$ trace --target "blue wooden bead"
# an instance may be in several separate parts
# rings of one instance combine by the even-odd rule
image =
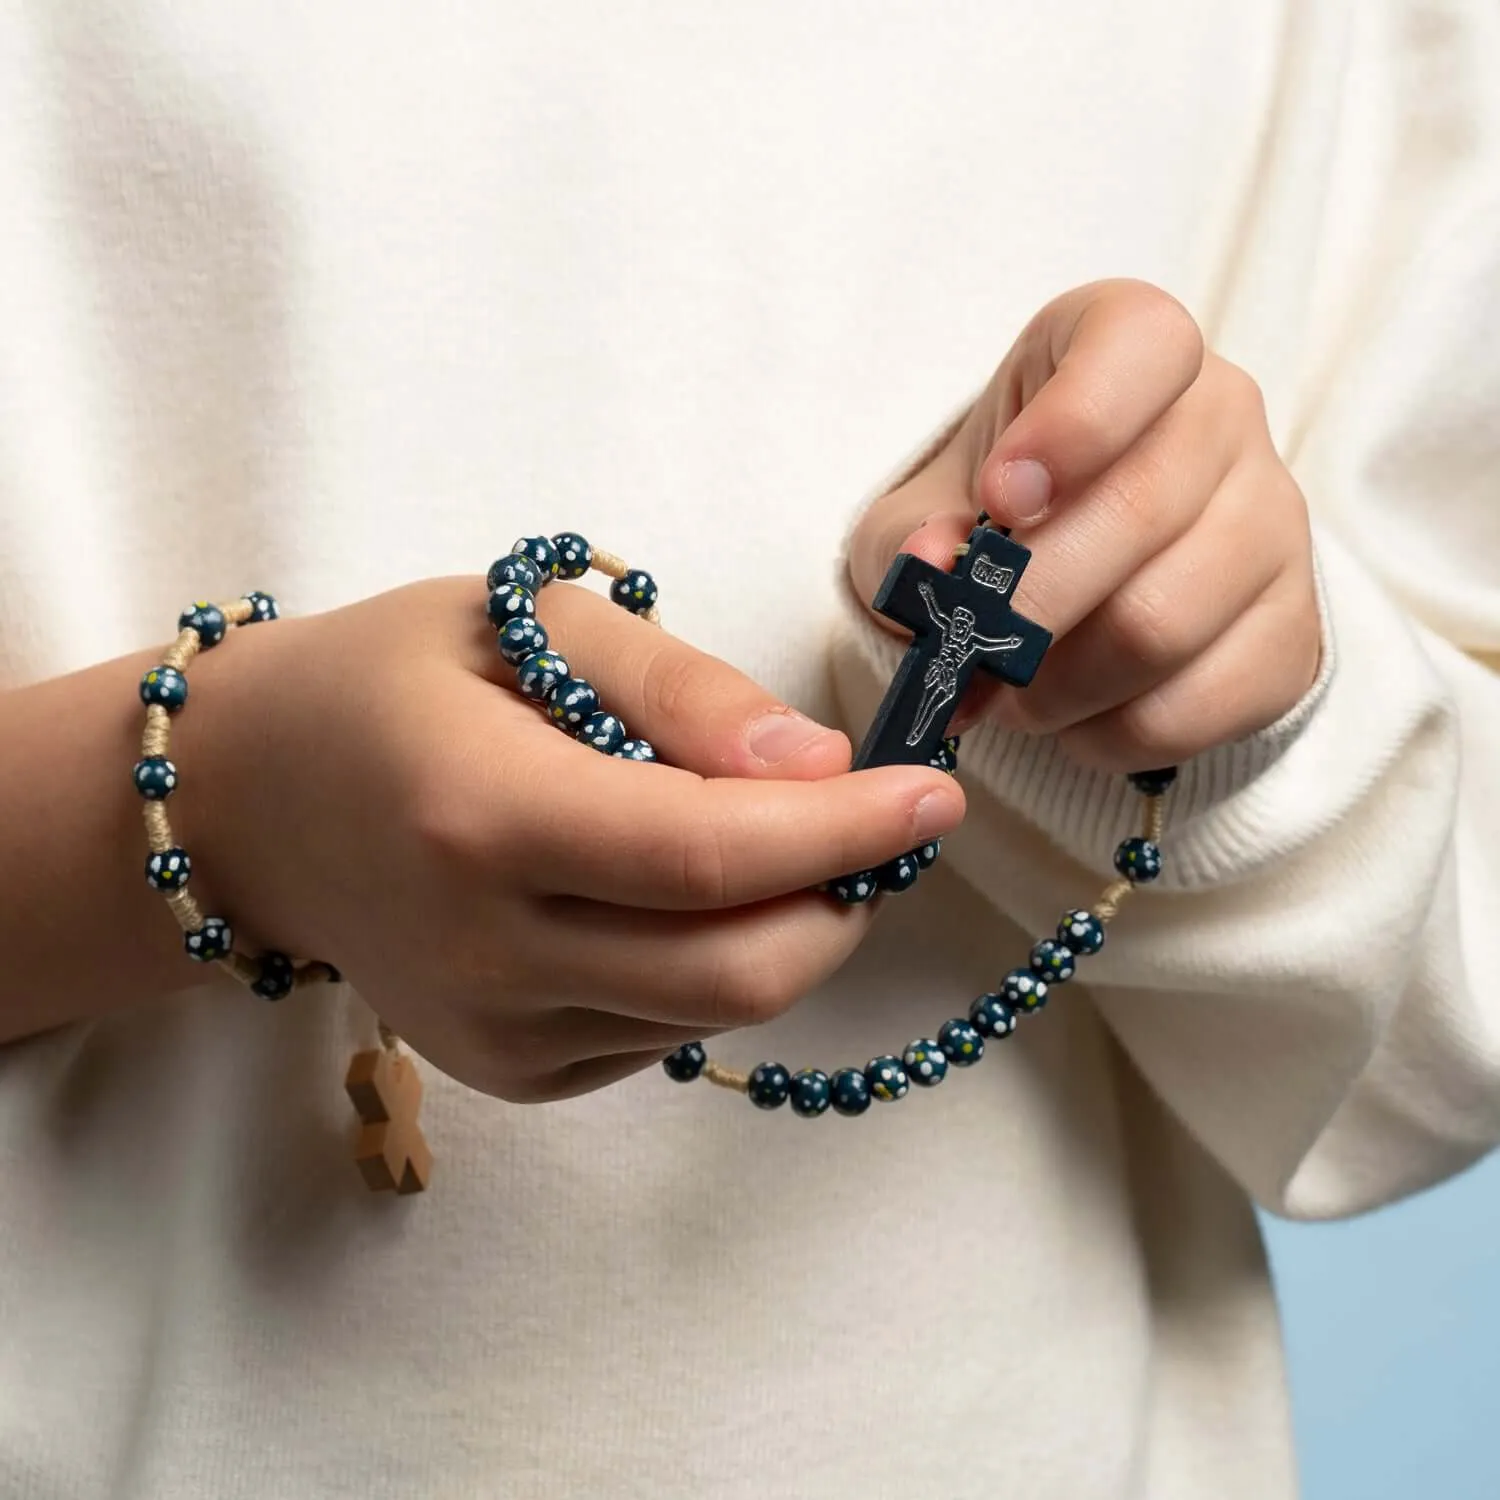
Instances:
[[[168,892],[179,890],[188,884],[191,874],[191,860],[186,850],[176,846],[151,854],[146,864],[146,877],[149,885],[157,891]]]
[[[498,633],[497,644],[501,656],[512,665],[518,665],[527,656],[547,649],[548,637],[546,630],[535,618],[522,616],[508,621]]]
[[[879,886],[876,871],[864,871],[844,875],[828,883],[826,890],[843,904],[855,905],[868,901],[877,893]]]
[[[230,924],[224,919],[216,917],[205,917],[198,929],[184,934],[184,946],[189,959],[204,963],[217,961],[228,957],[233,947],[233,933]]]
[[[839,1114],[850,1117],[861,1115],[869,1108],[872,1097],[870,1085],[864,1073],[856,1068],[843,1068],[832,1076],[830,1087],[832,1108]]]
[[[548,698],[548,713],[555,723],[571,731],[576,731],[599,707],[598,693],[590,683],[581,678],[567,677],[555,686]]]
[[[705,1050],[701,1042],[693,1041],[684,1045],[662,1061],[663,1069],[672,1080],[683,1083],[692,1082],[700,1076],[707,1060]]]
[[[584,537],[576,533],[566,532],[555,535],[552,539],[558,558],[557,577],[571,581],[583,577],[588,571],[592,563],[592,547]]]
[[[517,539],[512,548],[512,552],[528,558],[536,565],[541,575],[541,581],[544,585],[557,575],[559,563],[557,550],[552,541],[543,535]]]
[[[616,758],[646,763],[656,762],[658,758],[653,747],[645,739],[631,738],[625,740],[612,754]]]
[[[937,860],[941,852],[942,842],[941,838],[930,841],[911,852],[919,867],[924,870],[931,867]]]
[[[955,1066],[965,1067],[977,1062],[984,1054],[984,1040],[978,1030],[970,1021],[958,1017],[945,1022],[939,1031],[937,1041],[944,1056]]]
[[[1062,983],[1071,979],[1076,971],[1075,957],[1071,949],[1057,940],[1049,938],[1039,941],[1030,952],[1029,963],[1032,972],[1052,984]]]
[[[789,1097],[791,1082],[788,1070],[779,1063],[761,1063],[749,1075],[747,1094],[751,1102],[761,1109],[775,1109],[785,1103]]]
[[[149,706],[153,705],[162,706],[170,713],[175,713],[186,703],[188,694],[188,684],[183,674],[175,668],[160,666],[154,667],[144,674],[139,689],[141,701]]]
[[[151,801],[163,801],[175,791],[177,784],[177,771],[175,765],[164,756],[150,756],[139,761],[134,766],[133,777],[136,790],[145,799]]]
[[[243,597],[251,604],[251,612],[245,624],[263,623],[276,620],[279,616],[279,607],[273,596],[260,591],[252,591]]]
[[[811,1118],[822,1115],[829,1109],[832,1095],[828,1074],[816,1069],[803,1069],[793,1076],[790,1083],[790,1101],[793,1111],[800,1116]]]
[[[656,604],[658,597],[657,587],[651,575],[641,570],[633,569],[628,571],[625,577],[614,581],[610,589],[610,598],[617,604],[633,613],[640,614],[650,609]]]
[[[998,1040],[1008,1037],[1015,1029],[1017,1022],[1017,1011],[1015,1006],[1001,994],[988,993],[978,997],[971,1005],[969,1012],[970,1022],[981,1035]]]
[[[278,1001],[291,992],[295,985],[295,971],[291,959],[282,953],[271,951],[262,954],[258,960],[258,976],[250,985],[252,992],[260,998],[270,1001]]]
[[[491,566],[486,577],[487,587],[491,592],[505,584],[516,584],[535,593],[542,585],[544,580],[540,569],[530,558],[519,553],[511,553],[496,560]]]
[[[614,715],[604,710],[595,710],[580,726],[577,737],[581,742],[607,755],[613,755],[626,740],[624,724]]]
[[[198,634],[201,649],[209,649],[222,641],[226,633],[227,623],[223,612],[215,605],[206,601],[198,601],[181,613],[178,620],[178,631],[192,629]]]
[[[932,767],[946,772],[951,775],[955,773],[958,765],[956,751],[951,747],[949,742],[945,740],[938,748],[928,763]]]
[[[535,616],[535,597],[532,591],[517,584],[502,584],[489,595],[487,610],[490,621],[497,629],[503,629],[511,620]]]
[[[544,650],[531,653],[517,664],[517,682],[520,693],[529,699],[544,701],[555,687],[570,676],[570,670],[566,660],[555,654]]]
[[[892,1055],[882,1055],[870,1061],[863,1072],[873,1098],[881,1102],[893,1102],[904,1097],[909,1090],[909,1079],[901,1060]]]
[[[1049,990],[1048,981],[1028,969],[1017,968],[1006,975],[1001,984],[1000,995],[1018,1011],[1028,1013],[1041,1009],[1047,1002]]]
[[[1132,837],[1123,841],[1115,851],[1114,864],[1118,872],[1133,884],[1148,883],[1155,880],[1162,872],[1162,856],[1159,846],[1152,841],[1142,837]]]
[[[911,854],[902,854],[878,868],[875,873],[877,883],[882,890],[894,893],[904,892],[912,887],[920,876],[921,867]]]
[[[948,1061],[935,1039],[921,1038],[909,1044],[902,1055],[902,1063],[910,1082],[922,1087],[934,1087],[942,1081],[948,1071]]]
[[[1090,911],[1079,909],[1065,912],[1057,928],[1057,938],[1077,955],[1086,956],[1098,953],[1105,942],[1105,928],[1103,922]]]
[[[1130,784],[1139,792],[1148,796],[1159,796],[1164,794],[1176,780],[1178,775],[1178,767],[1165,767],[1156,769],[1132,773],[1128,777]]]

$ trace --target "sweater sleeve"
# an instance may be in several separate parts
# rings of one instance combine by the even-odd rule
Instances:
[[[1139,1070],[1188,1127],[1265,1208],[1296,1218],[1349,1215],[1426,1187],[1472,1163],[1500,1140],[1500,681],[1490,664],[1500,649],[1500,367],[1500,130],[1484,67],[1500,28],[1489,9],[1411,5],[1378,8],[1410,17],[1464,16],[1403,62],[1401,27],[1356,40],[1342,141],[1362,135],[1360,187],[1343,201],[1340,242],[1319,274],[1337,289],[1296,370],[1263,379],[1281,442],[1312,506],[1327,650],[1320,682],[1284,722],[1186,765],[1168,801],[1165,877],[1130,900],[1079,979]],[[1108,880],[1113,846],[1136,827],[1138,800],[1122,781],[1071,766],[1052,741],[1003,734],[987,724],[966,735],[963,770],[971,814],[944,854],[962,876],[1029,932],[1049,934],[1063,909],[1091,900]],[[840,692],[852,722],[865,722],[903,649],[850,597],[837,652]],[[1267,321],[1231,303],[1218,334]],[[1387,227],[1384,237],[1356,233],[1362,215]]]

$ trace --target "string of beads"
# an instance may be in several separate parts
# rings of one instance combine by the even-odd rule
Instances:
[[[894,1102],[908,1095],[912,1084],[925,1089],[940,1085],[951,1068],[966,1068],[981,1060],[987,1044],[1011,1037],[1021,1019],[1045,1008],[1052,989],[1074,978],[1079,961],[1102,950],[1107,926],[1131,891],[1161,875],[1164,799],[1177,774],[1175,766],[1132,774],[1128,780],[1144,799],[1141,833],[1123,840],[1114,853],[1115,876],[1090,907],[1066,910],[1053,933],[1036,940],[1025,964],[1009,970],[995,991],[975,997],[965,1016],[944,1020],[934,1036],[916,1038],[899,1054],[880,1055],[861,1067],[789,1070],[778,1062],[763,1062],[745,1074],[715,1062],[697,1040],[680,1047],[662,1062],[668,1078],[686,1084],[699,1078],[744,1095],[760,1109],[773,1110],[789,1103],[795,1114],[811,1119],[831,1111],[851,1118],[865,1113],[873,1102]],[[658,624],[657,587],[652,577],[571,533],[522,538],[488,570],[488,616],[497,629],[500,654],[516,669],[519,692],[540,707],[557,726],[601,753],[642,762],[658,760],[648,742],[629,737],[621,720],[602,706],[596,689],[550,648],[547,632],[536,618],[536,593],[555,578],[579,579],[592,569],[612,578],[610,597],[626,609]],[[910,889],[939,855],[940,839],[877,866],[829,881],[822,889],[843,904],[859,904],[882,892],[897,894]],[[931,764],[952,774],[957,770],[958,738],[945,739]]]
[[[518,539],[510,553],[496,561],[487,572],[488,614],[498,633],[498,648],[503,658],[517,669],[517,686],[522,695],[540,706],[556,726],[603,754],[641,762],[656,761],[656,752],[647,740],[629,737],[620,718],[601,707],[598,692],[587,680],[573,675],[566,659],[549,649],[548,634],[536,616],[536,592],[555,579],[577,580],[593,569],[613,579],[609,595],[615,603],[653,623],[659,623],[657,586],[649,573],[629,567],[615,555],[594,548],[579,534],[568,532],[550,538],[539,536]]]
[[[270,950],[252,958],[235,950],[233,929],[227,918],[203,915],[188,888],[194,863],[186,850],[175,842],[165,804],[178,788],[179,772],[169,756],[172,716],[182,709],[188,699],[187,667],[199,653],[217,646],[231,629],[277,619],[276,601],[268,594],[253,592],[231,603],[197,602],[181,613],[176,640],[141,680],[138,693],[145,706],[145,725],[141,742],[141,757],[133,768],[134,787],[141,798],[149,852],[145,877],[152,888],[162,893],[183,931],[185,952],[195,962],[216,964],[263,1000],[276,1001],[303,985],[340,980],[334,966],[320,961],[297,962],[284,953]]]
[[[1175,767],[1132,775],[1130,781],[1145,799],[1141,834],[1123,840],[1113,860],[1118,874],[1091,907],[1064,912],[1055,932],[1034,943],[1026,963],[1007,972],[996,991],[982,994],[971,1002],[966,1016],[944,1020],[934,1036],[916,1038],[899,1054],[878,1055],[863,1067],[842,1067],[831,1075],[815,1067],[792,1072],[778,1062],[763,1062],[744,1074],[708,1059],[701,1042],[688,1043],[663,1061],[665,1072],[677,1082],[690,1082],[701,1077],[718,1086],[742,1093],[759,1108],[772,1110],[789,1103],[795,1114],[811,1119],[832,1111],[850,1117],[864,1114],[873,1102],[891,1103],[906,1097],[912,1085],[928,1089],[942,1083],[951,1068],[967,1068],[982,1059],[987,1042],[1002,1042],[1014,1033],[1021,1018],[1043,1010],[1053,989],[1073,978],[1079,961],[1102,950],[1106,928],[1131,890],[1158,877],[1163,866],[1160,845],[1164,796],[1175,777]]]

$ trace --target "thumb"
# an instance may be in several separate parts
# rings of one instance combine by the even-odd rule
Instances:
[[[853,754],[847,737],[791,708],[731,666],[686,644],[660,627],[631,616],[584,587],[554,586],[540,596],[537,609],[574,676],[585,678],[597,688],[602,703],[619,716],[632,736],[648,739],[664,761],[703,776],[812,780],[848,771]]]

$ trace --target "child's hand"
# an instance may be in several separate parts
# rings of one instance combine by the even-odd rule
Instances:
[[[919,767],[848,774],[848,740],[790,712],[741,675],[583,589],[554,584],[542,595],[539,613],[574,671],[595,683],[603,701],[672,766],[612,760],[558,732],[518,695],[485,617],[481,580],[427,581],[329,614],[246,633],[235,645],[243,664],[202,697],[204,775],[193,783],[204,907],[235,917],[246,938],[336,963],[387,1022],[442,1069],[475,1087],[515,1100],[553,1099],[599,1087],[643,1067],[690,1039],[770,1019],[838,967],[858,942],[868,917],[807,888],[852,869],[869,868],[952,828],[962,818],[963,795],[947,775]],[[319,1003],[309,991],[287,1003]]]
[[[1018,591],[1018,607],[1057,637],[1031,687],[999,693],[990,712],[1007,728],[1058,736],[1073,759],[1107,771],[1130,771],[1171,764],[1266,727],[1296,705],[1316,678],[1322,647],[1308,521],[1301,493],[1272,446],[1259,390],[1247,374],[1204,350],[1201,334],[1189,314],[1165,293],[1138,282],[1114,281],[1081,287],[1044,308],[1028,326],[953,439],[918,475],[871,507],[853,541],[850,573],[867,605],[898,550],[946,564],[982,507],[1036,551]]]

